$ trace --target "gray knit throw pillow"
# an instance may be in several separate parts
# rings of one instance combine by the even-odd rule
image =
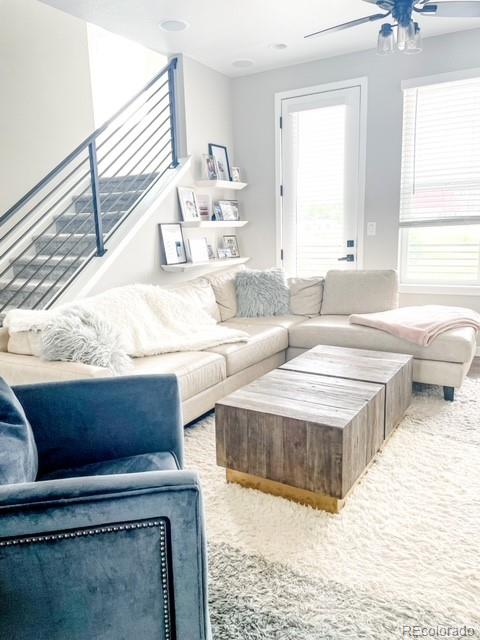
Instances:
[[[235,282],[237,301],[237,317],[262,317],[289,314],[289,291],[284,272],[280,269],[274,268],[266,271],[246,270],[236,274]]]
[[[128,373],[132,365],[130,358],[122,347],[120,336],[111,325],[96,314],[79,308],[72,307],[57,316],[41,331],[41,355],[44,360],[53,361],[79,362],[85,364],[107,368],[114,374]]]

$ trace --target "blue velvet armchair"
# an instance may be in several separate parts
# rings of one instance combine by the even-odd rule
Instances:
[[[208,617],[205,539],[201,494],[197,474],[181,470],[183,462],[183,430],[177,378],[169,374],[42,384],[14,387],[12,391],[0,378],[0,640],[203,640],[210,637]]]

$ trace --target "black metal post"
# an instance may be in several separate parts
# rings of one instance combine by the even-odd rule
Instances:
[[[175,83],[176,77],[177,57],[171,60],[168,69],[169,101],[170,105],[170,126],[171,132],[172,158],[171,167],[174,168],[178,166],[178,149],[177,132],[176,128],[177,124],[176,105],[176,90]]]
[[[98,173],[96,146],[96,141],[92,140],[88,145],[90,167],[92,198],[97,251],[97,256],[103,256],[106,250],[104,246],[102,225],[101,212],[101,208]]]

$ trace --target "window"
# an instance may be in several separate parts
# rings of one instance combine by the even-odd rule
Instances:
[[[480,77],[447,82],[405,89],[404,94],[404,119],[400,221],[400,271],[402,284],[453,285],[480,286]]]

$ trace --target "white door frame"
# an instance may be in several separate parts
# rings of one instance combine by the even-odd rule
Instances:
[[[275,163],[276,209],[275,218],[276,266],[282,267],[281,253],[282,247],[282,204],[281,187],[283,183],[282,168],[282,131],[280,127],[280,120],[282,112],[282,101],[291,98],[306,96],[313,94],[356,87],[360,87],[360,110],[359,119],[360,123],[359,140],[359,164],[357,194],[358,201],[356,263],[358,269],[363,268],[364,258],[365,198],[366,164],[367,130],[367,110],[368,80],[366,76],[354,79],[312,86],[304,88],[275,93],[274,97],[275,115]]]

